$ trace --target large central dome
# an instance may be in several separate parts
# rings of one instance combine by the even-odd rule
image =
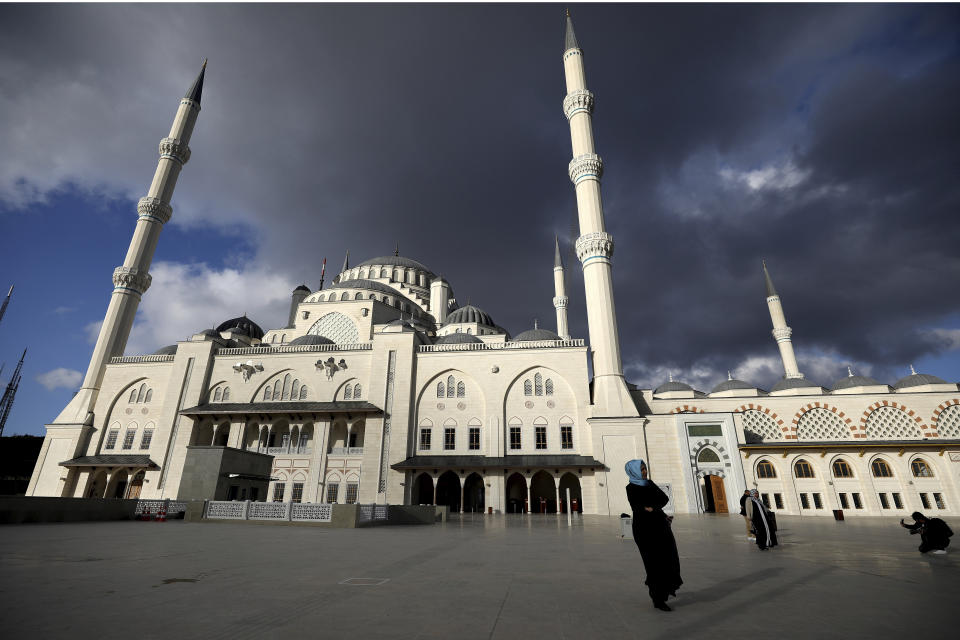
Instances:
[[[421,263],[415,260],[401,256],[384,256],[373,258],[360,263],[354,267],[371,266],[380,266],[384,265],[389,266],[396,266],[418,270],[433,275],[433,272],[427,267]]]

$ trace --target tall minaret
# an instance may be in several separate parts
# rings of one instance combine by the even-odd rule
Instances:
[[[206,64],[205,60],[202,69],[180,104],[168,136],[160,141],[159,148],[160,159],[147,195],[139,201],[137,209],[139,217],[123,264],[115,269],[112,278],[114,289],[81,389],[75,397],[81,404],[86,404],[86,412],[91,411],[109,358],[123,354],[141,297],[151,284],[151,277],[148,271],[164,224],[171,218],[172,209],[169,203],[182,167],[190,158],[189,142],[199,111]],[[84,407],[74,405],[75,414],[78,418]]]
[[[763,270],[765,278],[767,298],[766,298],[773,326],[772,332],[780,351],[786,378],[803,379],[804,375],[799,371],[791,340],[792,329],[786,324],[785,317],[779,297],[775,289],[770,276],[763,260]]]
[[[577,41],[568,10],[563,58],[565,71],[567,94],[563,102],[563,108],[570,125],[573,158],[569,164],[569,176],[575,187],[581,236],[576,241],[575,249],[583,269],[590,344],[593,357],[593,391],[594,417],[637,416],[638,412],[630,395],[623,375],[613,292],[611,259],[614,245],[612,236],[605,229],[600,188],[602,161],[595,152],[591,116],[595,97],[586,87],[583,53]]]
[[[556,311],[557,323],[557,334],[564,340],[570,340],[567,314],[568,298],[566,294],[565,287],[564,269],[560,252],[558,238],[555,237],[555,251],[554,274],[555,295],[553,302]]]

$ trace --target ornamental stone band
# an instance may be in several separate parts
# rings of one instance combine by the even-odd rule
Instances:
[[[563,308],[567,308],[569,299],[567,296],[560,296],[558,297],[554,297],[553,300],[554,307],[559,309]]]
[[[172,215],[172,207],[158,198],[148,196],[140,199],[137,206],[137,210],[140,218],[153,220],[165,225],[170,219]]]
[[[162,158],[170,158],[182,165],[188,163],[190,156],[190,149],[181,139],[168,137],[162,139],[159,145],[159,152]]]
[[[581,263],[592,257],[602,257],[608,259],[612,257],[614,248],[613,238],[611,234],[604,232],[594,232],[580,236],[577,240],[575,246],[576,254]]]
[[[146,272],[140,272],[134,268],[120,266],[115,269],[112,280],[115,288],[131,290],[141,295],[150,287],[152,280],[152,276]]]
[[[602,177],[603,169],[603,164],[601,159],[597,154],[589,153],[575,157],[571,160],[568,167],[569,175],[572,182],[576,185],[581,181],[587,179],[593,179],[598,181]]]
[[[782,327],[778,328],[774,328],[772,331],[773,336],[774,336],[777,342],[785,341],[789,341],[791,337],[792,333],[792,329],[789,327]]]
[[[577,112],[585,111],[589,114],[593,113],[595,99],[594,95],[591,91],[583,89],[573,91],[566,96],[563,101],[563,110],[568,120]]]

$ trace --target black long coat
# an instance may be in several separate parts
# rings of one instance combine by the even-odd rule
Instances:
[[[633,536],[642,557],[647,576],[645,584],[649,587],[651,597],[656,601],[665,601],[667,595],[673,594],[683,583],[680,574],[679,560],[675,541],[667,516],[662,510],[669,500],[665,493],[651,480],[646,486],[629,484],[626,489],[629,502],[633,511]],[[647,511],[645,507],[651,507],[653,511]]]

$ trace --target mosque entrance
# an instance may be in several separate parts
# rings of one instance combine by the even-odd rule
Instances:
[[[562,476],[560,483],[560,497],[562,508],[562,513],[566,513],[569,509],[570,505],[567,504],[567,490],[569,489],[571,502],[575,505],[574,512],[582,512],[582,496],[580,484],[578,477],[572,473],[568,472]]]
[[[704,478],[704,511],[710,513],[728,513],[728,509],[723,481],[721,477],[713,475],[706,475]]]
[[[97,472],[90,483],[87,493],[87,498],[103,498],[107,483],[106,470],[102,470]]]
[[[461,488],[459,477],[452,471],[447,471],[441,475],[437,482],[436,500],[436,504],[450,506],[450,513],[456,513],[460,511]]]
[[[434,504],[434,498],[433,481],[429,474],[425,473],[421,473],[416,479],[413,487],[412,498],[412,503],[416,505],[430,505]]]
[[[139,471],[134,477],[129,487],[127,498],[130,499],[138,499],[140,495],[145,475],[144,471]]]
[[[553,477],[545,471],[541,470],[534,475],[531,482],[531,498],[530,511],[533,513],[555,513],[557,509],[556,498],[556,488]]]
[[[520,473],[514,473],[508,478],[506,487],[507,507],[507,513],[526,513],[525,503],[527,496],[527,488],[526,481]]]
[[[485,509],[485,489],[483,480],[479,474],[475,473],[471,473],[466,480],[464,487],[464,512],[477,512],[482,513]]]

